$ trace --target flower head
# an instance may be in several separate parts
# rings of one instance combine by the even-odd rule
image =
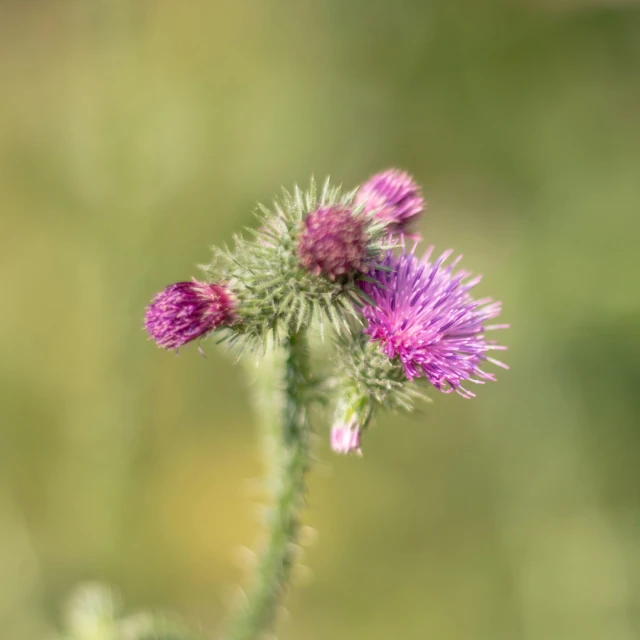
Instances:
[[[455,391],[466,398],[473,397],[473,393],[462,386],[465,381],[480,383],[495,380],[495,376],[482,370],[481,365],[485,360],[507,369],[504,364],[487,356],[488,351],[507,349],[485,338],[485,331],[508,327],[504,325],[489,326],[485,323],[501,313],[501,304],[489,298],[475,300],[469,292],[480,281],[480,277],[469,279],[470,273],[462,270],[454,272],[461,255],[447,266],[443,265],[453,251],[447,250],[434,262],[429,261],[433,248],[431,246],[422,260],[405,251],[398,257],[388,252],[380,267],[370,275],[380,284],[362,283],[363,289],[376,304],[364,306],[363,312],[368,324],[365,332],[373,341],[377,341],[386,355],[391,358],[399,357],[408,379],[424,377],[439,390],[446,392]]]
[[[397,169],[390,169],[373,176],[359,188],[356,196],[355,205],[364,205],[365,212],[374,211],[377,218],[387,223],[387,229],[392,233],[410,235],[408,232],[411,225],[423,212],[425,205],[420,188],[409,174]]]
[[[369,259],[367,220],[363,215],[355,215],[349,206],[336,205],[318,208],[310,213],[304,221],[298,244],[299,264],[315,275],[323,275],[333,281],[339,276],[356,272],[364,272],[368,269]]]
[[[168,349],[177,349],[183,345],[223,325],[227,325],[233,322],[233,310],[234,304],[230,293],[224,285],[200,282],[195,279],[191,282],[178,282],[167,287],[154,297],[145,314],[145,328],[152,339],[161,347]]]

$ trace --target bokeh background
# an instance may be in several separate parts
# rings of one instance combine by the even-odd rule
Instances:
[[[382,418],[366,438],[364,459],[338,458],[328,450],[327,425],[320,424],[306,523],[320,533],[303,558],[312,575],[286,602],[290,616],[279,626],[282,639],[633,640],[640,637],[640,64],[640,6],[631,2],[596,0],[459,1],[439,0],[254,0],[173,2],[166,0],[2,1],[0,11],[0,636],[13,640],[42,639],[60,624],[61,604],[77,582],[99,579],[120,589],[129,609],[169,609],[215,636],[227,614],[227,587],[242,579],[234,548],[255,543],[260,527],[251,480],[262,474],[255,424],[242,372],[209,342],[205,360],[191,347],[175,357],[149,343],[141,327],[144,307],[154,292],[171,282],[196,276],[213,243],[223,243],[251,219],[254,201],[268,201],[281,186],[328,175],[350,187],[388,165],[405,167],[422,183],[430,205],[421,232],[439,247],[462,250],[467,268],[485,274],[480,293],[503,299],[511,369],[471,401],[441,394],[422,416]]]

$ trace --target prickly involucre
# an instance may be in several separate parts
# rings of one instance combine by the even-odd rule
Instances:
[[[297,187],[292,194],[285,190],[270,208],[260,205],[257,215],[259,228],[247,230],[254,238],[236,236],[233,248],[214,251],[214,262],[205,268],[213,279],[225,279],[237,298],[238,321],[224,337],[232,344],[258,351],[265,347],[267,335],[272,334],[277,344],[285,334],[318,322],[321,327],[327,320],[337,334],[347,330],[350,321],[358,317],[357,305],[361,303],[362,290],[358,287],[358,280],[389,247],[385,225],[353,205],[354,192],[344,193],[326,181],[319,191],[312,179],[310,189],[304,193]]]
[[[396,359],[391,359],[374,343],[360,331],[355,331],[348,335],[339,337],[336,342],[337,350],[335,363],[338,374],[335,380],[335,387],[337,398],[332,422],[331,447],[338,453],[361,453],[360,447],[361,437],[377,411],[381,409],[396,411],[411,411],[418,405],[429,401],[418,383],[407,378],[400,362]]]

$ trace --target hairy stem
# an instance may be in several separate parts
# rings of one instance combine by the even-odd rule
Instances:
[[[268,516],[268,538],[266,546],[258,562],[255,581],[247,593],[246,603],[233,621],[226,640],[252,640],[273,629],[279,603],[287,589],[297,554],[297,543],[300,526],[299,512],[304,502],[305,476],[309,463],[309,444],[310,430],[307,407],[309,376],[309,369],[306,334],[302,331],[290,335],[285,344],[286,353],[283,365],[284,394],[279,421],[269,420],[269,399],[263,398],[265,413],[265,446],[270,458],[269,482],[273,496],[273,506]]]

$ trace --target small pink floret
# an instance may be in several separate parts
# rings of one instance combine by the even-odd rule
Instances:
[[[349,207],[336,206],[320,208],[310,213],[304,221],[298,242],[298,254],[300,265],[316,276],[322,275],[332,280],[344,275],[364,272],[369,268],[366,221],[363,215],[355,215]]]
[[[345,454],[354,453],[358,455],[362,455],[360,444],[360,431],[355,427],[347,425],[337,425],[332,427],[331,434],[331,447],[335,453]]]

